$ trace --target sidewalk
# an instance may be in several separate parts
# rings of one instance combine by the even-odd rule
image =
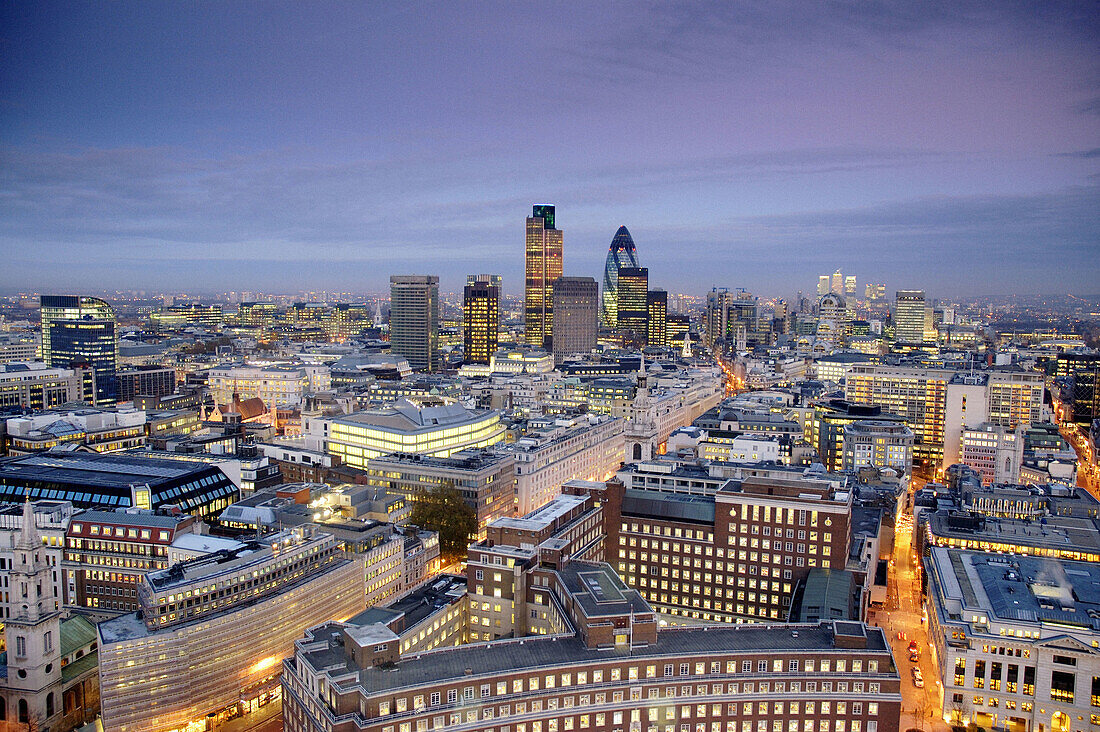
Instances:
[[[281,698],[260,708],[254,712],[232,720],[216,727],[214,732],[250,732],[261,728],[265,732],[275,732],[282,729],[282,711]]]

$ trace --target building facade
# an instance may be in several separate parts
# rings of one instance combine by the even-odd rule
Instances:
[[[281,663],[303,629],[329,620],[349,618],[364,608],[362,565],[344,557],[333,537],[304,527],[270,536],[238,550],[220,552],[184,562],[145,576],[139,590],[140,612],[121,616],[98,625],[100,685],[104,728],[119,732],[179,732],[210,719],[221,722],[249,708],[249,702],[278,698]]]
[[[553,315],[552,290],[554,281],[563,276],[563,235],[561,230],[556,228],[555,207],[551,205],[534,205],[531,217],[526,218],[525,273],[524,307],[525,311],[525,342],[536,347],[548,349],[553,330]]]
[[[33,410],[51,409],[73,402],[94,401],[94,370],[88,365],[76,365],[72,368],[49,368],[42,362],[11,362],[0,365],[0,409],[10,410],[18,408]]]
[[[117,401],[118,389],[116,374],[119,357],[119,348],[114,311],[107,302],[99,298],[80,296],[44,295],[40,298],[43,361],[51,368],[70,368],[72,364],[88,363],[95,373],[95,404],[109,405]]]
[[[395,275],[390,277],[391,300],[390,319],[390,332],[391,352],[405,357],[413,369],[433,372],[439,370],[439,332],[440,322],[438,286],[439,278],[433,275]]]
[[[571,354],[592,352],[597,346],[597,322],[600,304],[598,286],[595,280],[589,277],[561,277],[553,282],[553,309],[554,315],[552,349],[555,364],[563,363]]]
[[[610,330],[618,327],[618,275],[620,270],[626,268],[635,268],[640,267],[635,244],[629,232],[625,226],[620,226],[613,237],[606,259],[602,285],[603,289],[601,304],[601,323]]]
[[[500,306],[501,292],[499,284],[493,284],[492,275],[471,276],[464,289],[463,306],[463,333],[464,363],[488,364],[492,355],[496,352],[499,339]]]

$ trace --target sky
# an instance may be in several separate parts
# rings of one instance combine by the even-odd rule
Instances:
[[[458,290],[468,273],[502,273],[507,293],[522,292],[524,221],[534,203],[556,204],[567,275],[599,277],[611,238],[621,223],[629,227],[652,285],[700,295],[713,286],[742,287],[765,297],[814,291],[818,276],[838,269],[892,289],[925,288],[933,296],[1100,293],[1100,2],[764,2],[461,2],[427,3],[232,2],[2,3],[0,13],[0,289],[72,291],[129,288],[201,291],[386,290],[389,274],[439,274],[443,290]]]

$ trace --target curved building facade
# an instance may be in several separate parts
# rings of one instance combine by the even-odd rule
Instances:
[[[606,327],[613,328],[618,327],[618,274],[620,269],[639,267],[635,244],[629,232],[625,226],[620,226],[613,238],[606,258],[601,305],[601,320]]]

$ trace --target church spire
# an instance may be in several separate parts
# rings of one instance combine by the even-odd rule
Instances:
[[[15,548],[20,549],[32,550],[41,547],[41,538],[38,533],[35,518],[33,505],[30,500],[30,493],[28,488],[24,504],[21,529],[19,538]]]

